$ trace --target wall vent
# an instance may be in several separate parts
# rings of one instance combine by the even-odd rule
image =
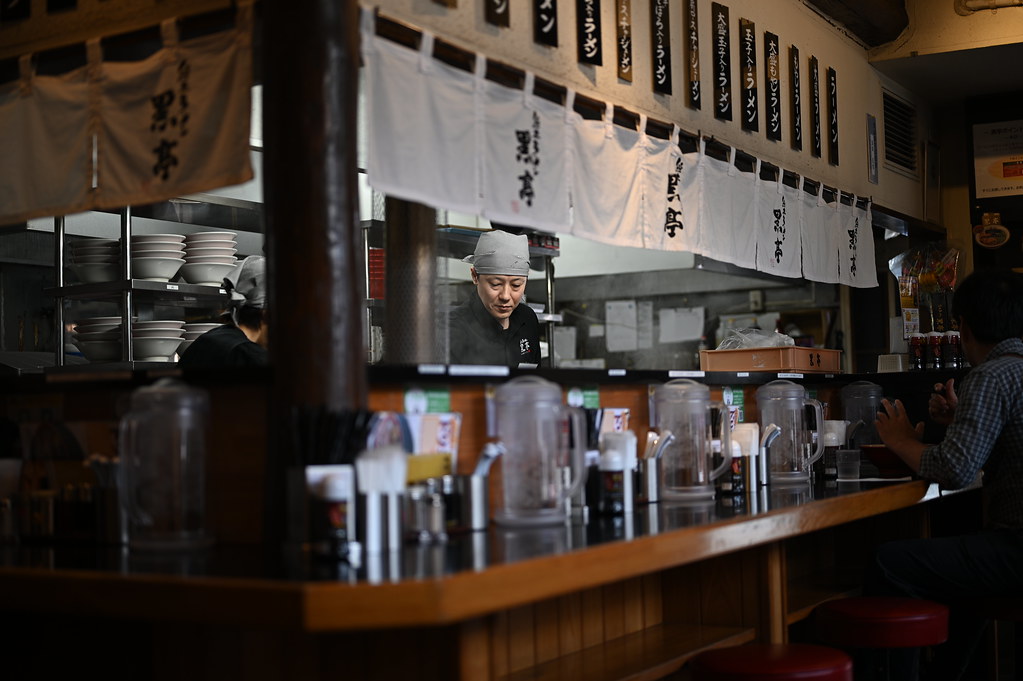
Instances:
[[[916,177],[919,175],[917,119],[917,112],[911,104],[887,91],[882,89],[883,103],[884,162],[889,169]]]

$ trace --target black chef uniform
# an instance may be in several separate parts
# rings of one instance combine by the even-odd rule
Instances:
[[[468,301],[455,308],[450,315],[450,348],[449,363],[454,364],[470,364],[505,365],[516,368],[521,363],[538,365],[540,360],[539,325],[535,312],[524,303],[517,305],[510,315],[508,330],[503,329],[500,324],[485,308],[477,293],[473,291]]]

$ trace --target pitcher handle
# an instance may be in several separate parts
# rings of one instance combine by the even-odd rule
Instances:
[[[821,434],[822,426],[824,422],[823,417],[822,405],[818,400],[812,399],[806,399],[805,404],[814,407],[817,428],[816,430],[818,434],[815,452],[806,465],[811,465],[821,457],[824,449],[823,438]]]
[[[563,406],[571,419],[574,445],[571,452],[571,465],[572,475],[570,484],[564,494],[564,498],[572,498],[585,483],[587,477],[586,454],[586,424],[585,413],[582,408],[576,407]]]
[[[711,481],[715,480],[731,467],[730,424],[728,406],[721,402],[715,402],[710,405],[711,409],[718,409],[720,413],[720,417],[719,421],[721,432],[722,462],[716,469],[711,472],[710,477]]]

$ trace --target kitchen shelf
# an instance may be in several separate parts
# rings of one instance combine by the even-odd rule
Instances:
[[[227,292],[223,287],[193,284],[182,282],[167,282],[132,279],[126,280],[96,283],[84,283],[44,289],[44,293],[58,297],[74,299],[114,297],[128,291],[139,293],[168,304],[184,304],[199,301],[209,302],[219,299],[227,300]]]

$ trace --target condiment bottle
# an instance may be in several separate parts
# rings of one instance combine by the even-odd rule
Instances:
[[[912,371],[923,371],[925,368],[925,336],[921,333],[911,333],[909,336],[909,354],[910,358],[909,369]]]
[[[944,363],[946,369],[957,369],[962,367],[961,338],[959,331],[948,331],[945,333],[944,354]]]
[[[731,445],[731,460],[729,470],[719,478],[721,495],[725,497],[735,497],[744,498],[746,490],[746,480],[747,474],[745,469],[749,462],[748,458],[744,456],[742,448],[738,441],[732,440]]]
[[[940,332],[930,332],[928,335],[928,341],[927,360],[926,365],[928,369],[941,370],[944,368],[942,353],[942,342],[944,338],[944,334]]]

